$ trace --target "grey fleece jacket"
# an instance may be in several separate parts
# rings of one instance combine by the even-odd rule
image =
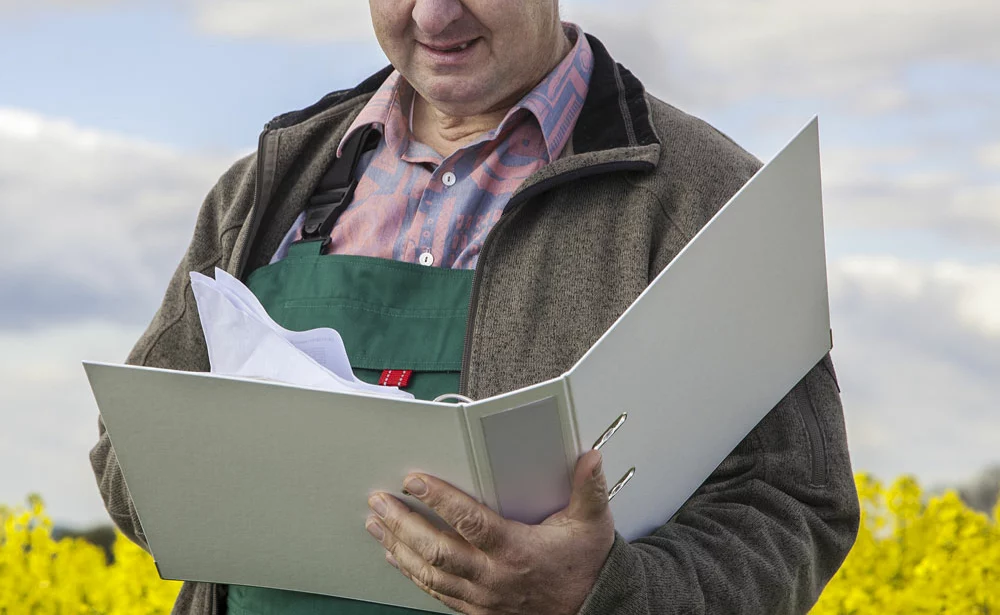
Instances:
[[[712,127],[648,95],[640,83],[591,36],[596,61],[591,87],[572,139],[572,153],[539,170],[523,184],[488,237],[476,269],[461,393],[479,399],[556,377],[572,366],[725,202],[754,174],[760,163]],[[651,535],[629,543],[618,537],[582,610],[583,615],[742,613],[790,614],[807,612],[854,543],[860,519],[836,378],[829,356],[816,366],[755,428],[674,516]],[[243,279],[267,261],[317,185],[349,125],[388,74],[389,67],[351,91],[334,92],[308,109],[278,117],[265,127],[257,153],[237,162],[210,192],[200,211],[192,242],[169,285],[161,307],[127,359],[132,364],[193,371],[210,369],[187,273],[220,267]],[[146,548],[145,538],[103,423],[99,424],[100,440],[91,452],[92,465],[110,517],[127,536]],[[186,582],[173,613],[207,615],[225,611],[225,586]],[[189,506],[210,506],[212,502],[184,502]]]

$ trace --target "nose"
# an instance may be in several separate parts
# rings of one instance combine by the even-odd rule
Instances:
[[[415,0],[412,16],[413,21],[421,31],[431,36],[436,36],[445,31],[447,27],[462,17],[464,10],[461,0]]]

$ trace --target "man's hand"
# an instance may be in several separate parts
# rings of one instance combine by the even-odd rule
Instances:
[[[575,470],[572,496],[569,506],[535,527],[507,520],[443,481],[427,475],[413,474],[403,482],[407,491],[437,512],[455,531],[442,532],[393,496],[377,492],[368,500],[373,513],[366,521],[366,528],[386,549],[386,560],[427,593],[454,610],[469,615],[530,614],[575,615],[596,580],[614,541],[614,524],[608,504],[608,493],[599,451],[591,451],[580,458]]]

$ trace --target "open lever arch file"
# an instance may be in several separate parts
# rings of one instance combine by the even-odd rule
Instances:
[[[601,440],[608,480],[632,476],[611,502],[617,530],[629,540],[647,534],[667,521],[733,448],[831,348],[822,210],[817,121],[813,121],[731,199],[574,366],[559,378],[485,400],[442,403],[383,398],[363,393],[334,393],[254,380],[127,366],[87,363],[86,370],[160,573],[165,578],[260,586],[325,594],[441,612],[450,610],[426,596],[384,562],[382,548],[364,531],[368,495],[376,489],[395,493],[421,512],[420,503],[399,494],[403,477],[414,469],[439,476],[511,519],[535,524],[567,504],[575,459]]]

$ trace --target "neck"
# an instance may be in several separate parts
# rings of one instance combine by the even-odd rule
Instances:
[[[545,68],[543,73],[526,90],[516,92],[493,108],[481,113],[466,115],[453,115],[440,110],[413,90],[413,103],[412,132],[415,139],[431,147],[445,158],[489,132],[497,128],[512,108],[564,59],[572,49],[572,43],[563,33],[553,55],[553,59]]]
[[[413,135],[415,139],[431,147],[445,158],[497,127],[513,105],[505,105],[499,109],[480,114],[465,116],[453,116],[440,111],[414,91],[413,124]]]

